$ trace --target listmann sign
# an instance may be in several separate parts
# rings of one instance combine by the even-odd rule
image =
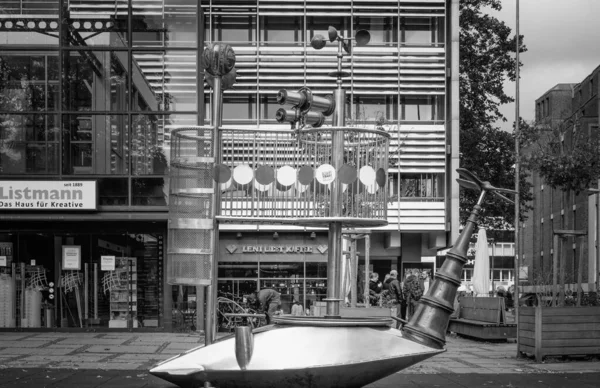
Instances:
[[[96,181],[0,181],[0,208],[19,210],[23,209],[38,210],[42,209],[45,210],[57,209],[66,210],[96,210]]]

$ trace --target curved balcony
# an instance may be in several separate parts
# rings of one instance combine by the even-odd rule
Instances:
[[[221,209],[217,216],[219,222],[263,224],[289,224],[303,226],[326,226],[331,222],[341,222],[344,227],[382,226],[387,224],[387,174],[389,134],[382,130],[344,127],[313,128],[300,131],[257,129],[221,129],[221,140],[222,144],[220,161],[212,172],[212,177],[221,184]],[[180,168],[188,165],[197,177],[202,169],[201,165],[212,161],[202,157],[211,147],[211,139],[198,135],[199,131],[208,134],[212,127],[192,127],[178,129],[172,132],[172,166],[174,171],[185,171]],[[171,174],[171,196],[184,195],[207,199],[206,180],[202,187],[190,187],[190,180]],[[333,168],[332,141],[333,133],[343,131],[343,153],[337,168]],[[337,216],[331,209],[336,185],[341,185],[340,211]],[[170,219],[187,217],[171,205]]]

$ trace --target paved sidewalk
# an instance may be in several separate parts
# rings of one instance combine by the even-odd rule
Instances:
[[[110,370],[147,371],[153,364],[203,344],[203,337],[198,334],[158,333],[90,333],[68,332],[0,332],[0,369],[15,368],[31,368],[89,370]],[[600,361],[565,361],[549,360],[543,363],[536,363],[530,358],[516,358],[516,343],[491,343],[475,341],[448,335],[446,352],[399,372],[405,374],[509,374],[587,372],[600,372]]]

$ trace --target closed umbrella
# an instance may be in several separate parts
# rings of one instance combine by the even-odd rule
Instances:
[[[475,257],[474,272],[472,280],[475,293],[479,296],[485,295],[489,295],[490,283],[489,274],[490,268],[487,237],[485,229],[480,228],[478,232]]]

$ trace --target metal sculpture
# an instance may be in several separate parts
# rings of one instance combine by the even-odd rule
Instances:
[[[207,346],[198,347],[156,365],[149,372],[182,387],[242,387],[246,388],[285,387],[361,387],[444,351],[445,334],[466,256],[470,238],[476,225],[481,206],[487,193],[491,193],[504,200],[511,201],[500,193],[513,193],[513,191],[493,187],[463,168],[457,171],[464,179],[459,179],[459,184],[471,189],[479,189],[481,193],[464,229],[443,264],[427,294],[423,297],[410,321],[400,330],[391,327],[394,321],[390,318],[345,318],[340,316],[340,282],[342,225],[351,225],[355,220],[344,216],[342,199],[343,181],[334,178],[347,166],[343,163],[344,147],[358,140],[350,136],[356,128],[344,128],[345,91],[341,87],[341,79],[350,75],[342,70],[343,52],[351,52],[350,39],[342,37],[335,28],[329,27],[329,41],[338,43],[338,70],[329,74],[337,79],[337,87],[333,99],[312,96],[309,90],[304,88],[297,92],[279,92],[281,102],[292,102],[293,110],[277,116],[293,124],[300,147],[326,146],[332,166],[325,171],[331,193],[330,214],[317,220],[317,224],[327,223],[329,227],[327,310],[326,317],[307,317],[283,316],[275,319],[275,324],[254,329],[250,327],[237,327],[235,334],[212,343],[207,335]],[[316,105],[321,115],[324,111],[333,115],[333,126],[322,133],[315,126],[321,125],[323,120],[314,120],[309,117],[307,106]],[[217,184],[222,185],[231,178],[228,167],[216,164],[214,175]],[[306,218],[294,217],[292,223],[311,225],[315,221],[310,212]],[[325,46],[325,38],[317,36],[310,43],[316,50]],[[253,215],[246,218],[250,222],[272,221],[277,217],[261,218]],[[355,39],[362,44],[368,43],[368,33],[360,32]],[[217,209],[215,219],[227,220],[227,216],[221,215]],[[217,107],[213,106],[213,112],[219,113],[219,99],[215,97]],[[214,129],[218,131],[221,119],[215,118]],[[231,215],[229,219],[239,222],[242,218]],[[384,177],[375,178],[384,186]],[[384,131],[364,129],[367,133]],[[284,223],[292,218],[280,217]],[[220,85],[215,81],[215,93]],[[208,65],[211,69],[219,66]]]

